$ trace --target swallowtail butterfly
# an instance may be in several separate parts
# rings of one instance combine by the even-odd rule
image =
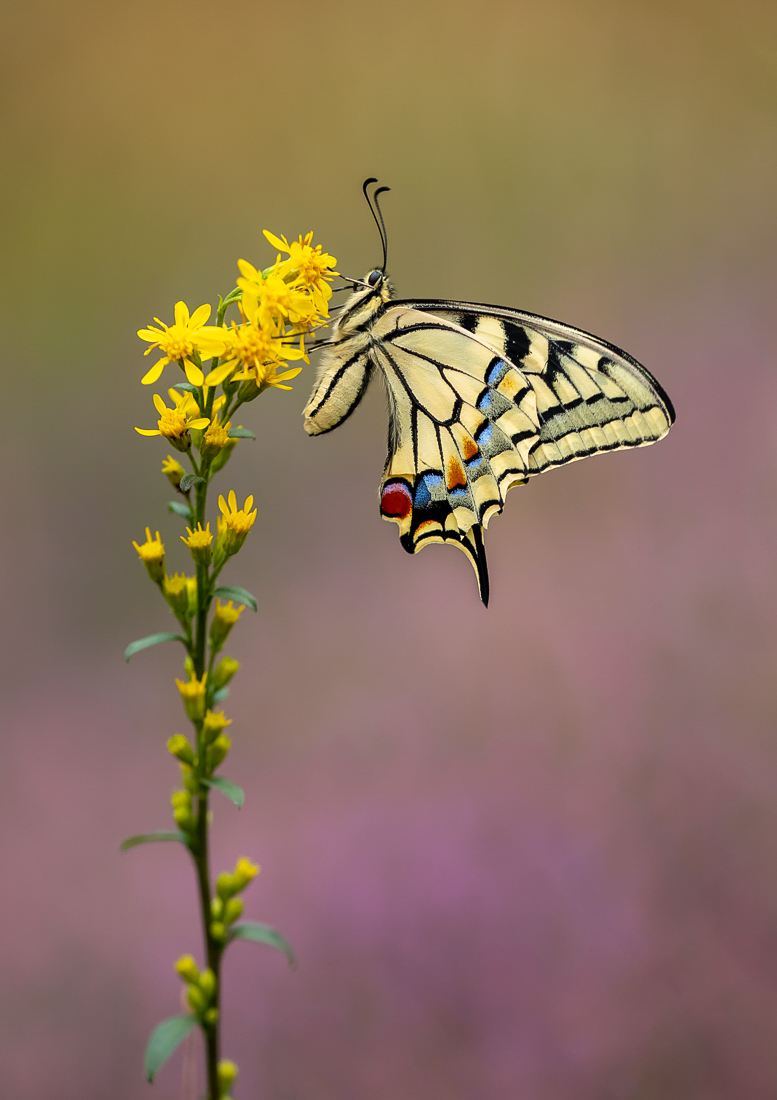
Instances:
[[[328,432],[343,422],[354,410],[376,370],[384,379],[389,405],[388,453],[380,490],[381,515],[399,526],[401,545],[412,554],[431,542],[451,543],[464,551],[475,568],[482,602],[488,604],[489,583],[482,529],[502,510],[508,490],[551,468],[611,450],[651,445],[665,436],[674,420],[672,403],[656,379],[630,355],[598,337],[556,321],[514,309],[457,301],[396,299],[386,274],[387,238],[377,196],[389,188],[377,187],[370,200],[369,178],[363,188],[383,241],[383,267],[371,271],[363,281],[347,279],[355,291],[336,318],[331,339],[324,342],[317,380],[304,412],[304,427],[310,436]]]

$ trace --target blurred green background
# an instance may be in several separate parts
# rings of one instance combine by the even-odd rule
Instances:
[[[235,749],[227,772],[247,787],[246,809],[217,805],[213,834],[219,868],[245,853],[263,864],[246,912],[281,927],[301,956],[293,975],[273,953],[238,944],[227,965],[226,1052],[242,1066],[236,1096],[286,1100],[770,1100],[777,1092],[777,698],[777,553],[774,341],[777,7],[767,2],[539,2],[235,3],[140,1],[130,5],[34,0],[2,10],[2,440],[3,767],[0,771],[3,1091],[21,1100],[126,1100],[147,1094],[140,1067],[147,1034],[180,997],[172,960],[199,945],[191,869],[166,845],[118,855],[124,835],[165,825],[175,773],[163,743],[183,722],[172,680],[180,655],[165,648],[122,662],[126,642],[169,625],[130,544],[148,526],[162,531],[173,567],[186,566],[160,465],[168,449],[131,429],[154,424],[138,330],[182,298],[193,308],[233,287],[238,256],[263,266],[274,258],[261,229],[294,236],[309,230],[356,277],[380,260],[379,242],[359,187],[368,174],[388,184],[389,269],[400,295],[496,302],[560,318],[627,348],[659,378],[677,405],[677,426],[659,447],[578,464],[515,492],[487,534],[493,599],[484,612],[465,558],[439,546],[409,559],[377,511],[386,417],[379,385],[340,432],[309,440],[299,420],[315,368],[306,368],[290,393],[266,393],[245,415],[259,440],[239,445],[221,485],[256,495],[260,519],[227,580],[256,592],[260,609],[232,640],[244,669],[230,700]],[[178,1054],[153,1085],[158,1100],[187,1099]]]

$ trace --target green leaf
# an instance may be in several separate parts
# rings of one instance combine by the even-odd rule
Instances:
[[[227,943],[237,940],[245,940],[265,944],[280,950],[285,954],[291,966],[296,966],[296,960],[293,950],[286,940],[275,930],[267,925],[251,921],[247,921],[233,926],[227,936]]]
[[[155,1075],[169,1058],[181,1042],[186,1039],[197,1023],[197,1017],[192,1014],[183,1014],[166,1019],[156,1026],[149,1039],[145,1054],[144,1066],[147,1082],[152,1083]]]
[[[227,434],[229,438],[246,439],[256,440],[256,435],[248,429],[240,427],[228,430]]]
[[[184,475],[181,479],[180,486],[181,491],[185,493],[190,490],[192,486],[200,483],[204,483],[205,479],[193,473],[189,473]]]
[[[177,841],[188,846],[188,840],[186,835],[180,831],[158,831],[153,833],[136,835],[129,838],[122,842],[120,846],[120,851],[125,851],[138,845],[154,842],[171,841]]]
[[[216,691],[213,695],[212,703],[218,703],[222,702],[229,696],[230,690],[228,686],[224,686]]]
[[[197,387],[188,381],[176,383],[174,388],[177,388],[186,392],[193,393],[197,393]]]
[[[213,596],[228,600],[232,600],[240,604],[246,605],[255,612],[257,611],[257,602],[254,596],[244,588],[236,586],[220,586],[214,590]]]
[[[166,642],[176,640],[185,644],[185,640],[181,635],[170,632],[163,632],[150,635],[135,641],[126,647],[124,656],[127,662],[137,653],[147,648]]]
[[[216,776],[209,779],[202,780],[206,785],[218,790],[222,793],[239,808],[243,806],[245,798],[243,789],[231,781],[222,776]]]
[[[193,519],[189,505],[185,503],[177,501],[172,501],[168,503],[168,511],[178,515],[188,522],[191,523]]]

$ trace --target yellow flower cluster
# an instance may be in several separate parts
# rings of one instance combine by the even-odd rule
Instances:
[[[191,314],[183,301],[175,305],[173,326],[154,318],[158,327],[152,325],[138,331],[139,337],[151,344],[145,354],[157,349],[163,354],[141,381],[147,385],[157,382],[168,362],[176,362],[184,370],[188,382],[194,386],[216,386],[226,381],[253,381],[258,388],[270,386],[288,389],[283,383],[296,375],[301,368],[285,369],[285,360],[307,360],[303,336],[328,319],[328,303],[332,293],[330,284],[335,275],[336,260],[312,242],[312,232],[291,243],[265,230],[268,241],[278,250],[275,265],[262,271],[243,259],[238,261],[241,323],[207,325],[211,312],[210,305],[202,305]],[[167,418],[171,410],[164,412],[157,403],[161,418],[158,432],[145,430],[142,434],[163,434],[174,443],[176,437]],[[206,376],[203,370],[203,358],[212,358],[217,362]],[[198,424],[175,421],[181,432]],[[176,416],[182,411],[177,403],[171,414]]]

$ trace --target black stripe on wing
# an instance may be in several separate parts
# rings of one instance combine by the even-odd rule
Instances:
[[[479,318],[489,316],[498,319],[505,325],[506,346],[501,351],[520,369],[521,360],[529,353],[530,339],[527,329],[537,331],[562,350],[565,343],[580,344],[604,355],[609,352],[633,368],[639,379],[651,389],[663,409],[670,424],[674,423],[676,416],[672,401],[661,385],[642,364],[621,348],[593,334],[547,317],[495,305],[447,300],[394,300],[387,304],[391,307],[406,307],[433,314],[439,312],[474,334]]]

